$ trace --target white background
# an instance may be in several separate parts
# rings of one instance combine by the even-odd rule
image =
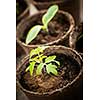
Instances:
[[[100,20],[100,0],[82,0],[84,1],[83,10],[83,16],[84,40],[83,39],[84,45],[84,66],[83,64],[84,70],[83,68],[84,74],[84,100],[100,100],[100,60]],[[0,3],[0,100],[16,100],[16,0],[1,0]]]

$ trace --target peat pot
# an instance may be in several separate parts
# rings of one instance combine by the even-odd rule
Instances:
[[[73,34],[75,23],[73,17],[67,12],[62,11],[58,11],[58,12],[51,22],[49,23],[48,27],[49,33],[48,33],[41,31],[40,31],[38,35],[31,43],[27,45],[26,43],[25,45],[25,40],[28,32],[31,28],[32,27],[35,25],[39,25],[37,24],[41,25],[43,23],[41,22],[43,14],[46,13],[47,10],[43,10],[41,11],[40,11],[36,14],[32,16],[28,16],[28,17],[24,19],[18,24],[16,34],[17,36],[16,40],[17,38],[17,42],[23,46],[26,52],[26,53],[30,53],[29,52],[31,49],[41,45],[64,45],[69,46],[69,36],[72,32]]]
[[[74,50],[70,48],[62,46],[50,46],[44,50],[44,54],[48,56],[51,55],[57,55],[56,60],[60,62],[60,68],[59,66],[58,71],[59,75],[57,76],[51,75],[53,74],[47,75],[49,74],[42,74],[40,77],[36,76],[35,78],[33,74],[32,78],[29,73],[30,72],[25,72],[25,70],[29,62],[29,56],[27,56],[25,60],[23,62],[17,69],[17,84],[20,89],[24,92],[29,99],[30,100],[82,100],[82,83],[83,77],[82,79],[83,74],[82,59],[80,55]],[[39,82],[40,80],[40,84]],[[36,78],[37,77],[39,78]]]
[[[69,42],[71,43],[69,43],[71,48],[75,49],[77,51],[83,56],[83,22],[80,23],[80,24],[76,26],[74,32],[70,34]]]

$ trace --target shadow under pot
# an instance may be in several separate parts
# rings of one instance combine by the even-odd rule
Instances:
[[[42,10],[44,11],[40,11],[36,14],[32,16],[30,16],[23,20],[18,24],[16,33],[17,37],[17,39],[16,37],[18,43],[19,43],[23,46],[27,53],[29,53],[29,52],[31,49],[41,45],[64,45],[69,46],[69,34],[73,32],[75,24],[74,21],[73,17],[67,12],[62,11],[58,11],[56,15],[50,23],[49,22],[48,28],[48,32],[41,30],[37,36],[32,42],[27,45],[26,43],[25,45],[25,41],[27,34],[32,27],[36,25],[41,25],[42,23],[42,17],[46,12],[48,10]]]
[[[16,0],[16,24],[18,24],[22,19],[27,17],[28,15],[29,17],[29,9],[25,0]]]
[[[83,74],[82,73],[83,69],[82,64],[82,59],[80,55],[74,50],[70,48],[62,46],[50,46],[44,50],[44,55],[50,56],[51,55],[56,55],[56,60],[60,62],[60,65],[57,70],[58,72],[58,76],[54,76],[53,74],[48,74],[45,72],[42,74],[38,76],[34,73],[33,74],[31,77],[29,72],[25,72],[25,70],[27,67],[29,63],[29,57],[28,55],[26,60],[24,60],[24,61],[17,70],[17,84],[19,87],[26,95],[29,99],[30,100],[66,100],[64,99],[73,100],[82,100],[82,87],[83,87],[82,83],[83,77],[82,79]]]
[[[74,32],[70,34],[70,40],[69,38],[70,43],[69,43],[71,48],[75,49],[76,50],[83,56],[83,22],[82,22],[77,26],[75,27]]]

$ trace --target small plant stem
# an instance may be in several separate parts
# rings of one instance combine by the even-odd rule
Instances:
[[[40,56],[39,52],[38,55],[40,63],[42,63],[43,62],[40,57]]]
[[[47,27],[43,26],[42,29],[48,33],[49,33],[49,31]]]

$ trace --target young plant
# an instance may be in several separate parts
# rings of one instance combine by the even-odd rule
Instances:
[[[41,29],[48,32],[48,25],[49,23],[53,18],[57,12],[58,10],[58,6],[56,5],[52,5],[43,16],[42,19],[42,21],[43,25],[36,25],[31,28],[28,33],[26,39],[26,44],[29,44],[32,40],[36,38],[36,37],[40,31]]]
[[[55,55],[49,56],[45,56],[43,53],[43,52],[46,47],[42,46],[43,47],[39,47],[35,49],[31,50],[30,55],[29,61],[29,65],[26,69],[27,72],[29,70],[30,71],[30,75],[32,76],[34,69],[35,65],[37,67],[36,70],[36,75],[41,75],[42,73],[43,68],[45,71],[46,69],[46,71],[49,75],[51,73],[57,76],[58,75],[57,68],[59,65],[60,67],[60,62],[55,60],[56,56]],[[54,64],[55,61],[56,64]]]

